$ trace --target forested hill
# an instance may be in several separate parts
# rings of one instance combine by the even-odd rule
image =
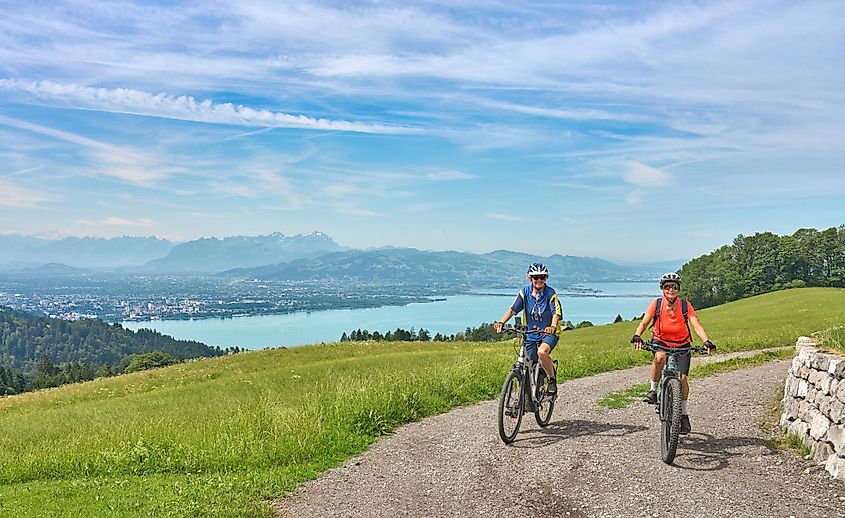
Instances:
[[[731,245],[727,245],[687,263],[681,268],[684,292],[696,307],[708,307],[739,299],[782,289],[801,287],[845,287],[845,225],[820,231],[813,229],[800,229],[790,236],[779,236],[770,232],[758,233],[752,236],[739,235]]]
[[[107,363],[112,367],[127,363],[130,356],[144,352],[162,351],[182,359],[223,355],[219,348],[213,348],[199,342],[177,340],[154,331],[142,330],[135,332],[125,329],[118,324],[110,325],[99,320],[66,321],[61,319],[40,317],[7,308],[0,307],[0,365],[28,373],[33,371],[42,355],[46,354],[52,363],[61,364],[76,361],[84,364],[93,370]]]

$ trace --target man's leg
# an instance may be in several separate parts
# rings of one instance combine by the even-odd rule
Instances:
[[[555,396],[557,393],[556,379],[552,360],[550,356],[551,349],[551,345],[543,341],[538,348],[538,354],[540,363],[546,373],[548,380],[548,387],[547,391],[549,396]]]
[[[650,383],[650,388],[643,400],[645,402],[651,404],[656,404],[657,400],[657,388],[665,363],[666,353],[661,351],[656,351],[654,354],[651,370]]]
[[[539,360],[541,365],[545,371],[548,378],[553,378],[555,377],[552,360],[550,356],[551,349],[549,345],[545,342],[540,344],[538,348],[538,352]]]

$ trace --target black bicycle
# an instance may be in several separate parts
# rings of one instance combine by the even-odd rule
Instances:
[[[708,350],[700,346],[668,347],[652,341],[643,343],[642,349],[650,352],[663,351],[667,354],[666,362],[658,386],[656,411],[660,418],[661,424],[661,456],[663,461],[668,464],[672,463],[676,455],[681,425],[681,374],[678,368],[678,356],[696,351],[701,354],[706,354]]]
[[[556,397],[548,394],[548,377],[539,362],[531,362],[526,356],[526,342],[529,334],[547,335],[539,330],[531,330],[523,326],[505,326],[502,331],[520,335],[522,339],[517,359],[511,370],[506,377],[500,395],[498,409],[498,426],[501,439],[507,444],[513,443],[520,427],[524,413],[533,411],[537,423],[541,428],[546,426],[550,423]],[[557,360],[553,359],[553,366],[556,377]]]

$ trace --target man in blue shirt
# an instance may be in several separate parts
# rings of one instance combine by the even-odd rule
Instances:
[[[545,284],[549,274],[547,267],[541,263],[534,263],[529,266],[528,273],[530,284],[520,290],[511,307],[507,309],[500,321],[493,323],[497,333],[501,333],[504,324],[513,316],[521,311],[523,312],[523,320],[529,329],[535,329],[539,332],[529,334],[526,344],[526,353],[532,362],[539,361],[545,371],[548,378],[548,394],[554,396],[557,392],[556,380],[550,353],[558,342],[561,330],[562,309],[555,290]]]

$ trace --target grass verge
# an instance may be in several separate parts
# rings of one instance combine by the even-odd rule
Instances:
[[[780,428],[779,423],[781,415],[783,411],[782,405],[783,389],[781,385],[777,385],[772,393],[771,399],[767,410],[760,418],[757,423],[764,435],[770,437],[766,442],[767,446],[774,450],[790,450],[803,458],[809,458],[812,454],[811,450],[801,439],[794,435],[786,433]]]
[[[845,326],[836,326],[813,334],[813,337],[817,340],[819,347],[845,354]]]

